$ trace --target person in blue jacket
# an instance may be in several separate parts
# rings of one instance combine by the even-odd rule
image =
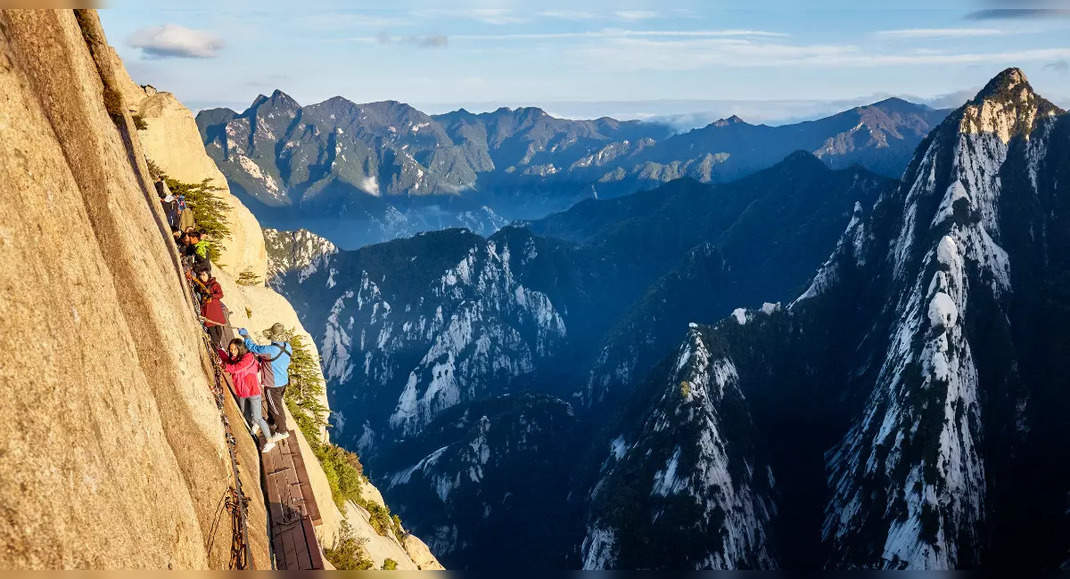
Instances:
[[[270,364],[270,373],[261,373],[263,383],[262,384],[268,408],[269,422],[274,425],[274,434],[264,433],[273,442],[287,438],[289,434],[283,403],[285,390],[289,382],[289,368],[293,357],[292,347],[288,341],[285,327],[280,323],[276,323],[262,333],[271,342],[266,345],[260,345],[253,341],[245,328],[239,329],[239,334],[243,337],[247,349],[258,356],[266,364]],[[264,379],[265,374],[273,375],[274,380]]]

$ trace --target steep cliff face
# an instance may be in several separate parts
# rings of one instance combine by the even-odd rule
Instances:
[[[230,524],[213,525],[223,497],[233,483],[220,417],[209,390],[208,362],[193,309],[184,289],[133,125],[117,91],[108,51],[95,12],[3,11],[0,22],[0,242],[6,263],[0,274],[3,361],[0,376],[7,402],[0,411],[0,545],[0,567],[84,567],[225,568],[230,554]],[[255,509],[248,522],[255,565],[268,566],[266,523],[256,470],[243,461],[244,488]],[[240,457],[256,453],[248,437],[238,437]]]
[[[206,179],[225,190],[220,193],[230,208],[227,214],[232,236],[227,240],[215,274],[224,292],[224,302],[230,311],[230,322],[234,328],[245,327],[255,334],[278,321],[304,339],[304,343],[314,357],[319,355],[314,341],[305,330],[291,304],[281,295],[269,287],[235,283],[239,273],[250,272],[264,280],[269,271],[265,235],[255,217],[239,200],[231,195],[224,178],[201,144],[192,113],[169,92],[162,92],[149,85],[139,86],[132,81],[116,57],[115,75],[129,112],[141,116],[146,126],[136,131],[146,155],[171,177],[184,182],[196,183]],[[335,507],[326,475],[313,458],[313,451],[303,436],[294,430],[307,462],[310,479],[324,523],[316,529],[322,546],[327,547],[333,543],[344,521],[348,522],[355,537],[365,541],[365,553],[377,569],[388,559],[393,559],[400,570],[441,569],[441,565],[418,538],[410,536],[404,541],[379,535],[369,523],[369,514],[359,507],[349,504],[343,512]],[[366,482],[365,493],[383,503],[377,489]],[[306,257],[310,260],[316,256],[294,255],[292,267],[297,267]],[[329,432],[325,427],[320,434],[323,441],[329,441]],[[336,250],[328,241],[323,253],[332,253]],[[325,394],[319,402],[329,410],[328,401]],[[250,455],[248,464],[258,464],[256,455]]]
[[[638,425],[630,425],[612,440],[599,480],[591,493],[594,515],[589,518],[580,552],[584,569],[642,568],[765,569],[777,567],[770,545],[770,521],[775,515],[773,470],[756,451],[758,435],[739,384],[738,370],[717,339],[693,324],[685,342],[670,359],[671,365],[657,371],[650,412]]]
[[[1002,71],[973,99],[955,111],[921,143],[898,188],[882,195],[869,211],[859,206],[832,254],[807,290],[787,308],[740,309],[706,331],[734,371],[760,441],[746,456],[751,465],[767,456],[777,484],[770,546],[775,561],[786,567],[941,569],[985,567],[1055,568],[1066,558],[1065,503],[1067,492],[1067,383],[1070,244],[1067,161],[1070,156],[1070,116],[1035,93],[1019,69]],[[621,541],[602,526],[591,526],[583,554],[602,564]],[[676,447],[664,443],[643,457],[648,464],[671,460]],[[631,553],[644,566],[656,563],[658,551],[645,544]],[[638,396],[630,403],[649,421],[659,415]],[[637,440],[650,449],[659,431],[656,421]],[[741,430],[698,423],[710,436]],[[595,492],[594,516],[607,516]],[[702,502],[704,494],[692,490],[685,498]],[[735,486],[749,481],[743,473],[731,477]],[[613,483],[612,471],[599,484]]]
[[[231,527],[222,500],[234,484],[222,420],[210,390],[213,374],[193,305],[178,270],[178,260],[147,169],[147,157],[180,181],[226,183],[203,151],[190,112],[169,94],[134,85],[107,44],[94,11],[5,11],[0,14],[0,206],[0,247],[7,258],[0,278],[3,360],[0,364],[0,383],[11,402],[0,413],[0,568],[226,568],[231,555]],[[233,276],[217,269],[235,325],[259,330],[278,320],[307,337],[288,301],[267,287],[236,285],[234,276],[247,270],[263,278],[267,265],[263,236],[254,217],[228,194],[232,235],[222,259]],[[390,539],[377,535],[359,508],[342,515],[334,506],[324,472],[309,461],[310,478],[326,523],[318,529],[322,544],[329,544],[347,518],[377,567],[390,557],[401,569],[442,568],[418,538]],[[254,568],[271,569],[267,517],[259,476],[259,450],[245,433],[242,417],[228,395],[223,409],[235,435],[241,484],[248,498],[248,540]],[[149,128],[137,131],[130,113],[143,115]],[[311,458],[312,451],[298,432],[303,454]],[[365,494],[380,496],[369,484]]]
[[[218,264],[236,276],[246,270],[263,280],[266,275],[267,256],[260,225],[249,209],[231,194],[227,181],[214,162],[205,152],[192,112],[176,99],[172,93],[159,91],[150,85],[138,86],[128,75],[110,46],[108,52],[115,64],[116,89],[121,92],[129,113],[140,116],[145,125],[137,131],[145,155],[170,177],[183,182],[198,183],[206,179],[221,189],[220,194],[224,202],[231,207],[228,213],[231,238],[222,242],[224,248]]]

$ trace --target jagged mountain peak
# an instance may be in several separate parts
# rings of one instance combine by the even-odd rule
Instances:
[[[278,102],[282,102],[291,103],[296,106],[300,106],[295,99],[294,100],[291,96],[279,89],[275,89],[270,95],[269,100]]]
[[[729,117],[720,119],[710,124],[713,126],[720,128],[735,125],[747,125],[749,124],[737,115],[734,114]]]
[[[490,114],[497,115],[508,115],[527,118],[535,118],[550,115],[540,108],[531,106],[514,108],[506,107],[500,107]]]
[[[978,94],[976,98],[991,98],[1009,93],[1015,89],[1020,87],[1032,93],[1032,88],[1028,81],[1027,77],[1021,69],[1015,67],[1011,67],[1002,71],[990,80]]]
[[[295,110],[300,108],[300,104],[290,96],[279,89],[275,89],[269,97],[262,94],[258,94],[249,107],[243,112],[243,116],[248,116],[255,113],[266,104],[273,109],[288,109]]]
[[[967,134],[986,133],[996,134],[1003,143],[1020,134],[1029,135],[1037,119],[1053,116],[1063,112],[1060,108],[1043,98],[1034,91],[1023,72],[1017,68],[1008,68],[992,78],[977,95],[960,109],[959,131]]]
[[[778,163],[760,173],[779,171],[807,169],[818,171],[831,171],[831,169],[811,152],[803,150],[797,150],[790,154]]]

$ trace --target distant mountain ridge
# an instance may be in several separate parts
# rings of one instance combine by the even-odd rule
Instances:
[[[898,177],[919,141],[947,112],[893,98],[814,121],[780,126],[752,125],[734,116],[679,135],[661,124],[611,119],[575,120],[556,118],[537,108],[500,109],[477,114],[462,110],[430,116],[408,105],[393,101],[358,104],[339,97],[303,107],[278,89],[269,96],[261,95],[241,114],[229,109],[204,110],[196,118],[207,149],[234,189],[268,226],[280,229],[309,228],[345,249],[444,227],[462,226],[487,236],[511,220],[536,218],[562,210],[581,199],[620,196],[683,177],[714,183],[731,180],[773,165],[795,150],[809,151],[834,169],[859,164],[885,176]]]
[[[293,300],[306,326],[316,328],[335,416],[334,438],[358,449],[372,473],[394,472],[380,481],[392,503],[421,506],[402,513],[450,565],[466,566],[487,556],[487,545],[498,542],[494,555],[503,561],[520,556],[535,563],[565,554],[572,520],[564,516],[544,526],[540,542],[501,539],[499,530],[537,508],[537,498],[502,484],[535,461],[569,477],[556,479],[545,500],[565,501],[568,479],[586,467],[561,463],[569,455],[550,452],[562,443],[540,422],[554,420],[556,430],[586,427],[589,415],[613,415],[614,404],[629,397],[635,382],[671,350],[689,319],[716,319],[757,295],[781,301],[798,295],[850,220],[856,203],[865,207],[896,183],[857,166],[834,171],[807,152],[798,152],[769,168],[735,182],[713,185],[682,178],[647,192],[606,200],[588,200],[561,214],[521,226],[509,226],[486,238],[462,229],[438,231],[333,254],[324,251],[317,239],[302,232],[268,237],[268,254],[282,260],[270,269],[283,273],[269,282]],[[293,261],[291,255],[318,256]],[[508,420],[538,421],[512,425]]]

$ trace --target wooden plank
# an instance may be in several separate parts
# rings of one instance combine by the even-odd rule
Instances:
[[[297,556],[297,547],[295,544],[295,540],[294,533],[289,529],[283,533],[284,547],[284,556],[286,563],[286,569],[291,569],[295,570],[302,569],[300,568]],[[302,537],[302,543],[304,542]]]
[[[315,536],[314,524],[310,517],[307,516],[302,519],[302,526],[307,545],[309,546],[310,558],[310,569],[324,569],[324,564],[317,537]]]
[[[292,533],[295,539],[295,543],[301,545],[297,552],[298,562],[297,561],[298,568],[303,570],[312,569],[310,551],[312,547],[308,544],[303,531],[303,522],[306,517],[302,517],[302,523],[295,527]]]
[[[321,517],[308,481],[308,474],[300,448],[295,439],[285,439],[277,444],[275,449],[261,456],[262,474],[267,492],[271,517],[272,545],[275,553],[276,567],[280,570],[308,570],[324,568],[322,553],[314,531],[314,525],[321,523]]]
[[[292,455],[294,467],[300,481],[302,482],[301,489],[305,510],[305,514],[309,516],[314,525],[318,525],[322,524],[322,518],[311,487],[306,467],[299,445],[295,443],[292,447],[294,451]],[[293,436],[299,435],[299,433],[295,433],[283,442],[289,442]]]

